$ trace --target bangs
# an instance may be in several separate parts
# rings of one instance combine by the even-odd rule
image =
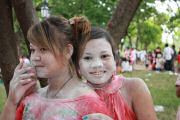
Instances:
[[[28,41],[33,44],[37,46],[44,47],[48,49],[52,52],[54,53],[54,48],[52,44],[52,42],[50,42],[52,38],[50,36],[52,35],[50,35],[51,33],[48,31],[50,31],[48,26],[48,29],[46,26],[46,29],[44,28],[42,23],[40,24],[38,24],[31,26],[29,30],[28,29],[27,37]],[[46,33],[50,33],[48,34]]]

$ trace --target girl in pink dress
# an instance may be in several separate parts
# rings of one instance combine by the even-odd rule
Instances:
[[[30,28],[28,32],[28,39],[30,43],[31,54],[30,58],[31,64],[35,67],[23,67],[23,60],[16,68],[14,74],[10,84],[10,89],[8,98],[1,116],[1,120],[67,120],[82,120],[82,117],[88,114],[96,114],[94,113],[109,115],[105,104],[95,92],[86,84],[80,81],[80,79],[78,78],[73,65],[71,57],[73,54],[73,44],[77,39],[73,36],[73,32],[72,27],[69,21],[64,18],[50,17],[35,25]],[[16,107],[20,100],[25,94],[28,91],[33,90],[36,85],[37,77],[42,78],[47,78],[49,83],[48,87],[41,88],[27,96],[21,101],[19,106],[16,111]],[[90,24],[85,17],[80,17],[76,18],[76,23],[78,20],[80,26],[78,29],[84,34],[88,34],[90,29]],[[106,117],[108,118],[104,120],[109,120],[112,118]]]
[[[148,89],[144,81],[138,78],[126,78],[122,76],[115,75],[116,68],[116,64],[115,60],[118,58],[115,53],[115,48],[114,48],[112,39],[109,33],[104,30],[100,28],[93,27],[90,32],[90,36],[89,39],[83,42],[78,46],[85,46],[84,49],[79,48],[81,52],[79,56],[80,56],[78,63],[77,70],[79,70],[79,76],[83,76],[87,81],[87,82],[91,87],[95,88],[95,90],[98,94],[105,102],[109,111],[110,111],[110,116],[115,120],[157,120],[156,115],[153,104],[152,98]],[[92,116],[91,115],[87,115],[87,118]]]

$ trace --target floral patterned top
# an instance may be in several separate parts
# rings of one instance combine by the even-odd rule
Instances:
[[[81,96],[74,99],[48,99],[40,96],[36,93],[34,93],[29,96],[26,97],[21,103],[16,112],[16,120],[82,120],[82,117],[88,114],[95,113],[102,113],[108,115],[108,111],[107,111],[105,103],[101,100],[99,96],[95,94],[90,94]]]
[[[123,82],[123,78],[124,80],[123,76],[114,76],[112,82],[103,88],[101,89],[95,89],[96,93],[104,100],[110,113],[110,116],[115,120],[137,120],[137,118],[135,114],[129,106],[124,98],[121,94],[120,91],[120,87],[121,89]]]

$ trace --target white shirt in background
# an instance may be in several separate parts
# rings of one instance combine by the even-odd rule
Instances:
[[[172,58],[172,56],[174,53],[173,49],[170,47],[166,47],[164,50],[163,57],[164,55],[165,60],[171,60]]]

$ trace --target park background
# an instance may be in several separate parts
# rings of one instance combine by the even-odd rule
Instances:
[[[0,0],[0,15],[1,13],[0,22],[0,68],[1,68],[3,84],[0,85],[0,112],[4,105],[9,88],[9,83],[12,77],[15,66],[18,64],[19,58],[23,55],[29,55],[29,44],[26,37],[27,31],[30,26],[45,18],[50,15],[55,15],[59,16],[61,15],[69,19],[74,16],[85,15],[91,22],[93,26],[99,26],[108,30],[111,34],[121,51],[128,46],[130,47],[135,46],[139,50],[146,50],[148,51],[156,49],[159,45],[160,49],[164,49],[164,44],[167,43],[176,45],[176,49],[178,52],[180,45],[180,0]],[[151,71],[138,70],[128,73],[123,73],[123,75],[131,77],[140,77],[146,82],[151,92],[153,99],[155,105],[160,105],[164,106],[164,112],[157,112],[158,119],[163,120],[175,120],[175,118],[179,101],[175,94],[175,88],[174,84],[178,76],[170,72],[157,72]],[[43,86],[44,81],[42,79],[41,85]]]

